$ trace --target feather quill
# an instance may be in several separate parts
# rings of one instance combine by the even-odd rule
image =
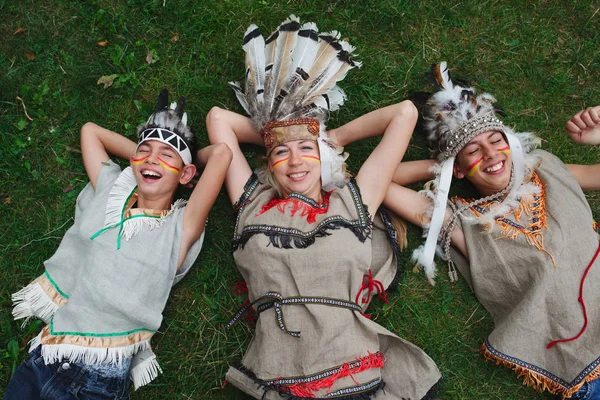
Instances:
[[[341,48],[335,59],[331,61],[329,65],[310,85],[302,101],[303,105],[311,104],[316,97],[328,93],[338,81],[344,79],[348,71],[356,66],[360,66],[360,63],[355,63],[351,58],[351,54],[354,49],[350,44],[344,41],[339,42]]]
[[[445,61],[443,61],[438,64],[432,64],[432,73],[439,87],[446,90],[451,90],[454,86],[449,74],[449,70]]]
[[[247,30],[244,36],[242,49],[246,52],[246,83],[245,90],[246,96],[255,97],[258,104],[263,102],[264,93],[265,71],[265,42],[256,25],[252,24]]]
[[[279,34],[277,38],[272,70],[266,81],[265,99],[270,105],[272,111],[275,100],[288,77],[291,62],[292,54],[296,45],[298,33],[300,26],[299,20],[296,16],[292,15],[279,26]]]

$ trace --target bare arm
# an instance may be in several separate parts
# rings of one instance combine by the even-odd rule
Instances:
[[[224,143],[213,144],[198,151],[197,156],[198,163],[205,166],[204,170],[189,199],[184,211],[184,219],[182,243],[179,251],[178,270],[184,261],[190,248],[193,244],[200,236],[204,230],[207,217],[217,197],[222,186],[232,159],[232,153],[228,146]]]
[[[434,176],[430,171],[431,167],[436,164],[436,160],[430,159],[425,160],[407,161],[401,162],[394,173],[392,180],[392,182],[402,186],[407,186],[422,181],[430,180],[434,178]]]
[[[363,196],[363,201],[373,213],[378,209],[385,196],[395,171],[403,157],[415,126],[418,114],[416,107],[408,100],[403,102],[368,113],[341,127],[348,137],[353,138],[357,136],[359,132],[363,132],[362,137],[375,136],[383,132],[383,138],[359,170],[356,180]]]
[[[122,158],[127,159],[135,153],[136,144],[132,141],[119,134],[99,126],[88,121],[81,129],[80,134],[80,141],[83,160],[86,171],[89,179],[95,190],[98,177],[102,168],[103,164],[109,160],[109,154]]]
[[[579,184],[583,190],[600,190],[600,164],[590,165],[568,164],[566,166],[574,176]]]
[[[245,157],[240,148],[239,143],[248,140],[249,143],[254,143],[256,135],[260,140],[260,136],[253,128],[250,119],[236,113],[218,108],[214,106],[209,112],[206,119],[207,128],[209,140],[212,144],[221,143],[225,143],[230,149],[232,153],[232,159],[226,174],[225,182],[231,203],[233,204],[240,198],[243,193],[245,184],[251,176],[252,171]]]
[[[409,188],[406,188],[395,183],[391,183],[386,194],[384,201],[384,205],[395,213],[409,222],[421,228],[427,220],[426,213],[432,205],[430,199]],[[464,234],[460,228],[455,227],[451,235],[451,244],[459,250],[464,256],[468,258],[468,254]],[[446,211],[444,224],[448,221],[452,213],[449,207]]]

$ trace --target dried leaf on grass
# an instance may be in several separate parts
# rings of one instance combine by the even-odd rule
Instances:
[[[4,198],[3,202],[6,204],[12,204],[12,199],[9,197],[5,197],[7,198]]]
[[[158,59],[158,56],[153,52],[155,51],[151,50],[147,52],[146,60],[147,64],[151,64],[155,63]]]
[[[70,182],[63,190],[63,193],[67,193],[73,190],[74,187],[73,186]]]
[[[99,41],[98,44],[100,47],[106,47],[108,44],[108,40],[102,40],[104,41]]]
[[[36,55],[33,51],[29,50],[25,50],[24,52],[24,56],[30,61],[32,61],[36,59]]]
[[[25,31],[22,27],[18,27],[13,33],[13,35],[16,35],[24,33]]]
[[[98,79],[97,84],[103,84],[105,89],[113,85],[114,81],[119,75],[117,74],[113,74],[111,75],[107,75],[103,76]]]
[[[171,43],[174,43],[178,41],[179,40],[179,36],[178,33],[175,33],[170,40],[171,40]]]

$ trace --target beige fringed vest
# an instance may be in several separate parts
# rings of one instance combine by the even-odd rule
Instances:
[[[524,381],[540,391],[546,390],[568,398],[586,382],[600,377],[600,257],[591,265],[583,283],[583,298],[587,311],[588,324],[584,332],[584,313],[578,299],[585,272],[599,246],[598,236],[594,229],[592,213],[580,186],[564,164],[554,156],[544,151],[534,151],[532,155],[540,157],[541,163],[531,179],[541,188],[540,194],[522,201],[518,210],[497,220],[491,234],[483,234],[481,225],[468,220],[474,215],[485,213],[486,205],[465,211],[460,220],[465,237],[469,256],[468,262],[456,251],[452,250],[452,259],[468,282],[477,298],[493,317],[495,327],[481,348],[485,357],[515,370]],[[552,341],[576,337],[581,332],[580,338],[555,344],[550,348],[546,348]],[[465,204],[459,199],[454,200],[459,204]]]

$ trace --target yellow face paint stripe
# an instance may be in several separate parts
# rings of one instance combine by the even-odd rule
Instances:
[[[136,165],[143,163],[149,156],[150,155],[143,157],[135,159],[133,159],[133,164]]]
[[[278,161],[274,163],[273,162],[272,168],[274,168],[278,166],[284,164],[282,163],[287,163],[289,160],[289,158],[285,158],[287,159],[283,159]]]
[[[479,159],[467,167],[467,175],[470,177],[472,177],[477,171],[482,162],[483,159],[481,158]]]
[[[308,160],[316,161],[320,163],[320,158],[319,158],[315,156],[302,156],[301,158]]]
[[[157,158],[159,162],[160,165],[165,169],[171,172],[178,174],[180,171],[180,169],[171,165],[170,165],[161,159],[159,158]]]

